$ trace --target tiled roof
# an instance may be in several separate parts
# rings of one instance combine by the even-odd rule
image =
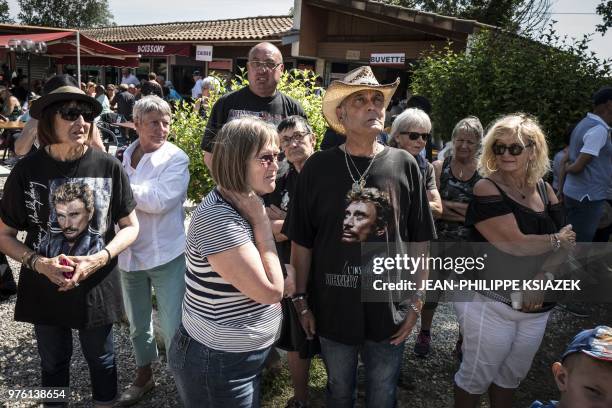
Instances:
[[[235,19],[204,21],[182,22],[108,27],[83,30],[84,35],[99,41],[114,43],[144,41],[216,41],[280,39],[281,34],[291,29],[293,24],[292,16],[267,16],[265,17],[254,17]]]

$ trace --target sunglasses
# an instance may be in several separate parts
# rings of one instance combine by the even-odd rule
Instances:
[[[529,147],[533,146],[533,143],[529,143],[523,147],[521,144],[515,143],[508,145],[503,144],[499,143],[495,143],[492,147],[493,154],[500,156],[504,154],[506,150],[513,156],[517,156],[521,155],[524,150]]]
[[[275,154],[268,154],[257,157],[254,159],[259,161],[261,166],[268,168],[273,162],[276,163],[278,162],[278,158],[279,154],[277,153],[273,153]]]
[[[421,138],[425,141],[426,141],[430,138],[430,133],[407,132],[401,132],[398,134],[402,135],[406,135],[411,140],[417,140]]]
[[[59,113],[61,118],[67,121],[76,121],[81,115],[86,122],[93,122],[95,118],[94,110],[92,106],[86,103],[79,103],[75,104],[70,104],[64,105],[58,108],[57,112]]]

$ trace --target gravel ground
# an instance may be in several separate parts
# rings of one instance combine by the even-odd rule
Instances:
[[[450,304],[441,304],[434,320],[432,354],[424,359],[414,357],[412,350],[416,335],[412,335],[408,341],[399,389],[399,407],[452,407],[453,376],[458,366],[453,351],[458,331],[458,326]],[[552,313],[544,339],[530,372],[517,393],[515,407],[527,407],[535,399],[550,399],[558,395],[550,374],[550,366],[562,351],[566,344],[577,331],[600,324],[612,324],[612,305],[586,305],[591,314],[589,318],[578,318],[558,309]],[[6,401],[8,388],[34,387],[40,384],[39,359],[31,325],[13,321],[14,297],[0,304],[0,402]],[[136,407],[171,407],[180,406],[175,386],[168,371],[164,366],[165,358],[162,354],[160,364],[153,365],[157,387]],[[71,375],[71,407],[91,407],[88,370],[75,335]],[[119,386],[122,390],[130,384],[135,367],[127,325],[117,324],[114,330],[119,376]],[[282,407],[291,395],[290,383],[285,363],[281,372],[264,376],[263,385],[263,407]],[[311,374],[311,398],[313,407],[323,407],[325,379],[322,363],[317,359]],[[5,402],[5,407],[27,407],[38,406],[34,402]],[[363,382],[360,380],[360,400],[357,406],[363,406]],[[489,406],[483,398],[482,408]],[[11,261],[12,267],[16,271],[16,264]]]

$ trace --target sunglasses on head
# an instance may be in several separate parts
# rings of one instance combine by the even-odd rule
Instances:
[[[400,132],[400,135],[406,135],[411,140],[417,140],[420,138],[421,138],[425,141],[427,141],[430,136],[430,133],[407,132]]]
[[[507,151],[513,156],[517,156],[521,155],[525,148],[533,146],[533,143],[530,142],[524,146],[520,144],[516,143],[509,145],[499,143],[495,143],[492,147],[493,154],[501,156]]]
[[[255,160],[258,160],[263,167],[267,167],[273,163],[274,161],[274,163],[278,162],[278,158],[279,154],[277,153],[273,153],[275,154],[268,154],[260,156],[255,158]]]
[[[94,109],[90,104],[84,103],[78,103],[74,104],[67,104],[59,107],[57,111],[62,119],[69,121],[76,121],[81,115],[83,118],[86,122],[93,122],[95,118]]]

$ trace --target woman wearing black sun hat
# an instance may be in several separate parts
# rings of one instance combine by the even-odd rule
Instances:
[[[29,112],[38,122],[40,149],[19,161],[7,179],[0,208],[0,251],[22,263],[14,320],[33,323],[41,362],[42,387],[69,387],[69,372],[72,349],[72,329],[77,329],[83,353],[88,364],[91,378],[93,404],[97,407],[111,406],[117,395],[117,371],[113,347],[112,324],[120,318],[121,302],[116,256],[134,241],[138,232],[138,222],[134,212],[135,204],[129,182],[120,163],[107,154],[91,148],[88,144],[92,134],[93,120],[102,111],[99,103],[74,86],[61,86],[36,101]],[[17,240],[16,235],[21,229],[27,232],[24,244]]]

